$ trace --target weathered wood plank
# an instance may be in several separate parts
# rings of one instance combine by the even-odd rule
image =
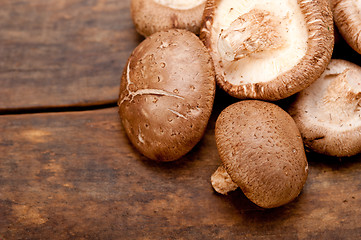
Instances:
[[[342,160],[309,154],[310,171],[308,180],[301,195],[292,203],[276,209],[264,210],[250,203],[238,189],[228,196],[217,195],[211,188],[210,177],[219,164],[213,130],[215,117],[224,106],[217,106],[203,139],[191,152],[178,161],[169,163],[158,163],[150,161],[138,154],[129,143],[119,122],[116,108],[84,112],[17,115],[0,116],[0,235],[7,239],[223,239],[356,239],[361,237],[361,160],[360,156]]]
[[[127,59],[134,48],[142,39],[135,31],[130,17],[129,6],[129,0],[50,0],[46,1],[42,0],[23,1],[19,0],[1,0],[0,8],[0,110],[44,107],[79,106],[109,103],[117,100],[121,73]]]

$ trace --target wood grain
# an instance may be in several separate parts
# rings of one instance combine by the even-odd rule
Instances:
[[[148,160],[137,153],[129,143],[120,124],[116,108],[83,112],[16,115],[0,116],[0,236],[6,239],[219,239],[357,239],[361,237],[361,160],[360,156],[346,159],[327,158],[320,155],[308,155],[310,167],[309,176],[301,195],[293,202],[283,207],[267,210],[259,208],[246,199],[239,189],[227,196],[218,195],[211,189],[210,176],[218,166],[219,162],[214,136],[214,119],[226,105],[219,104],[216,108],[203,139],[191,152],[178,161],[169,163],[159,163]]]
[[[1,0],[0,8],[0,111],[12,109],[41,108],[72,106],[83,106],[116,102],[118,95],[121,72],[131,52],[139,43],[143,39],[135,31],[130,17],[129,6],[129,0],[50,0],[46,1],[42,0],[23,1],[19,0]]]

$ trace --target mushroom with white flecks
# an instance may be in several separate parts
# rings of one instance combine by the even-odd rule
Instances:
[[[156,33],[145,39],[133,52],[129,58],[122,75],[118,105],[121,119],[125,131],[133,145],[144,155],[151,159],[161,161],[170,161],[178,159],[187,153],[196,145],[203,135],[212,110],[215,92],[215,85],[214,68],[209,53],[197,36],[186,30],[173,29]]]
[[[288,111],[294,119],[300,130],[306,147],[316,152],[327,155],[341,157],[354,155],[361,152],[361,67],[345,60],[333,59],[319,79],[309,87],[299,93],[297,97],[290,107]]]
[[[334,43],[333,22],[332,14],[329,5],[326,0],[292,0],[288,1],[280,0],[241,0],[237,1],[231,0],[207,0],[205,8],[200,36],[206,46],[210,51],[215,64],[217,84],[230,95],[242,99],[279,100],[295,94],[308,86],[320,76],[325,69],[331,58]]]
[[[274,208],[288,203],[296,198],[300,193],[305,183],[308,173],[308,165],[300,133],[294,121],[289,114],[275,104],[256,100],[245,100],[233,104],[223,110],[216,121],[215,134],[217,147],[222,164],[211,177],[211,182],[214,189],[221,194],[225,194],[240,187],[247,198],[257,205],[264,208]]]
[[[131,0],[131,15],[137,32],[146,37],[156,32],[166,30],[173,28],[184,29],[188,30],[196,34],[199,34],[203,12],[205,4],[205,0],[184,0],[180,1],[174,0]]]

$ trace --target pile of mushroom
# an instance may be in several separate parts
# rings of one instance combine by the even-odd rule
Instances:
[[[131,0],[131,13],[136,30],[147,38],[132,52],[122,74],[118,106],[121,122],[130,141],[138,151],[148,158],[158,161],[174,161],[188,153],[202,138],[211,114],[217,85],[219,89],[238,99],[236,103],[224,109],[216,120],[215,135],[218,152],[222,162],[211,178],[212,187],[221,194],[225,194],[239,187],[252,202],[263,208],[279,207],[292,201],[299,195],[307,179],[308,167],[304,146],[318,153],[341,157],[361,153],[361,67],[343,60],[331,60],[334,46],[333,12],[341,34],[354,49],[359,52],[359,16],[354,16],[356,10],[347,10],[349,6],[360,7],[351,0],[238,0],[189,0],[185,1],[165,0]],[[293,95],[297,96],[286,112],[277,105],[277,101]],[[346,18],[351,18],[350,23],[345,23]]]

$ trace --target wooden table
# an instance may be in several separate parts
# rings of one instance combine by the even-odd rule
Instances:
[[[225,197],[215,193],[210,184],[210,176],[220,164],[214,138],[214,122],[221,110],[236,100],[218,90],[214,110],[203,139],[191,152],[178,161],[167,163],[153,162],[140,155],[130,144],[120,123],[115,103],[117,99],[120,75],[130,53],[142,39],[134,30],[128,9],[129,1],[97,0],[91,1],[69,0],[35,0],[29,1],[1,0],[0,8],[0,132],[0,239],[212,239],[361,239],[361,156],[339,159],[308,153],[309,167],[309,177],[301,194],[294,202],[279,208],[267,210],[255,206],[238,190]],[[347,56],[355,62],[359,61],[359,56],[346,47],[335,51],[335,55],[347,52]]]

